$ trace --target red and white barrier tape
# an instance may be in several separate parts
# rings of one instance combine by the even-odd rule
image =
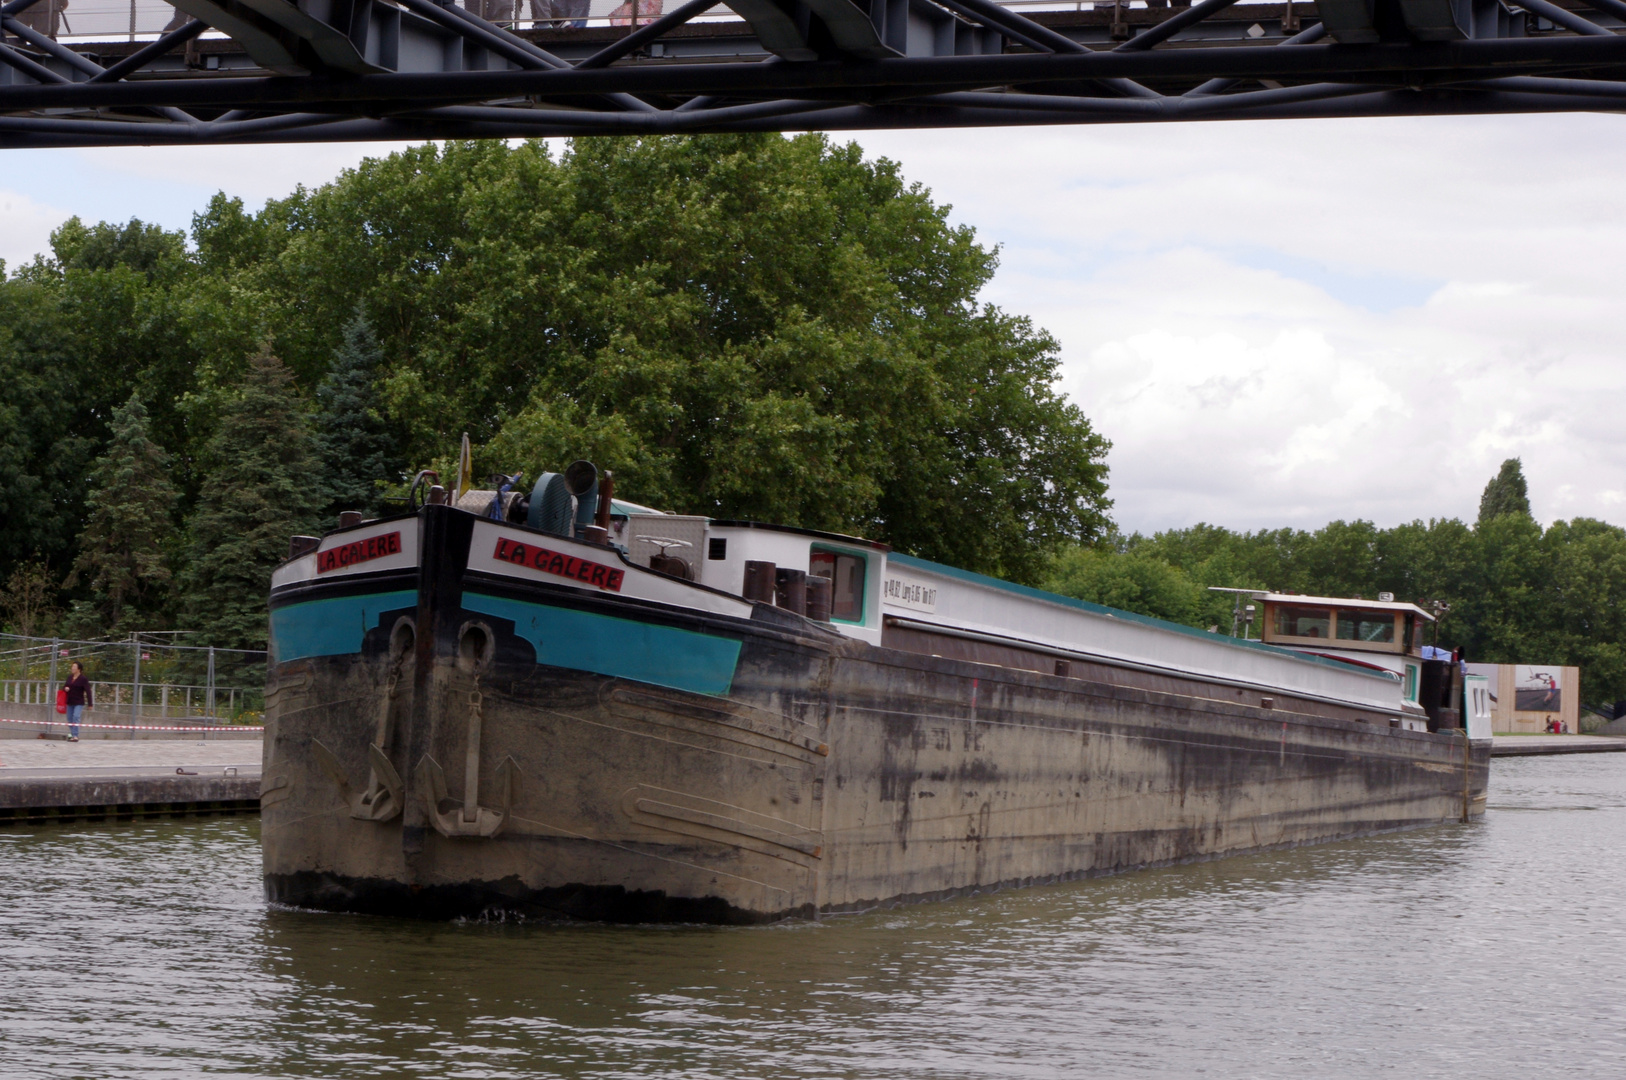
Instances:
[[[209,726],[165,726],[102,724],[81,721],[77,726],[81,728],[116,730],[182,732],[264,732],[264,726],[225,725]],[[70,723],[66,720],[18,720],[0,717],[0,723],[6,723],[24,725],[69,727]]]

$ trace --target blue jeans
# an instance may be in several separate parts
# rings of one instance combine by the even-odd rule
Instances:
[[[70,737],[77,738],[79,734],[79,726],[84,708],[84,705],[68,705],[67,710],[68,724],[70,728]]]

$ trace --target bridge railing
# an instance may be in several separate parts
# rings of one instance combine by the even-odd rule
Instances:
[[[63,42],[150,41],[190,19],[163,0],[56,0],[41,0],[22,17],[34,28]],[[632,26],[632,0],[588,0],[569,10],[585,14],[561,14],[570,0],[461,0],[460,6],[503,27],[524,30],[572,25],[582,27]],[[1004,7],[1032,10],[1079,11],[1114,5],[1106,0],[1000,0]],[[646,25],[683,0],[638,0],[637,25]],[[722,4],[692,21],[697,23],[740,20],[739,16]],[[1124,0],[1123,8],[1145,8],[1147,0]],[[224,34],[211,30],[200,36],[203,40],[225,38]]]

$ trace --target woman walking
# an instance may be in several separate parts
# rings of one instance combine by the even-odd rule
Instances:
[[[93,695],[91,685],[80,662],[74,661],[71,665],[71,677],[65,685],[68,722],[70,730],[69,741],[79,741],[79,727],[83,713],[87,709],[93,707]]]

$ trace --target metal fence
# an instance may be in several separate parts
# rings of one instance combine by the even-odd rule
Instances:
[[[97,641],[0,635],[0,703],[54,707],[58,689],[68,681],[71,663],[78,660],[91,682],[95,711],[102,719],[118,719],[132,723],[183,719],[204,724],[258,724],[264,717],[265,652],[176,643],[173,639],[185,634],[138,634],[119,641]]]

